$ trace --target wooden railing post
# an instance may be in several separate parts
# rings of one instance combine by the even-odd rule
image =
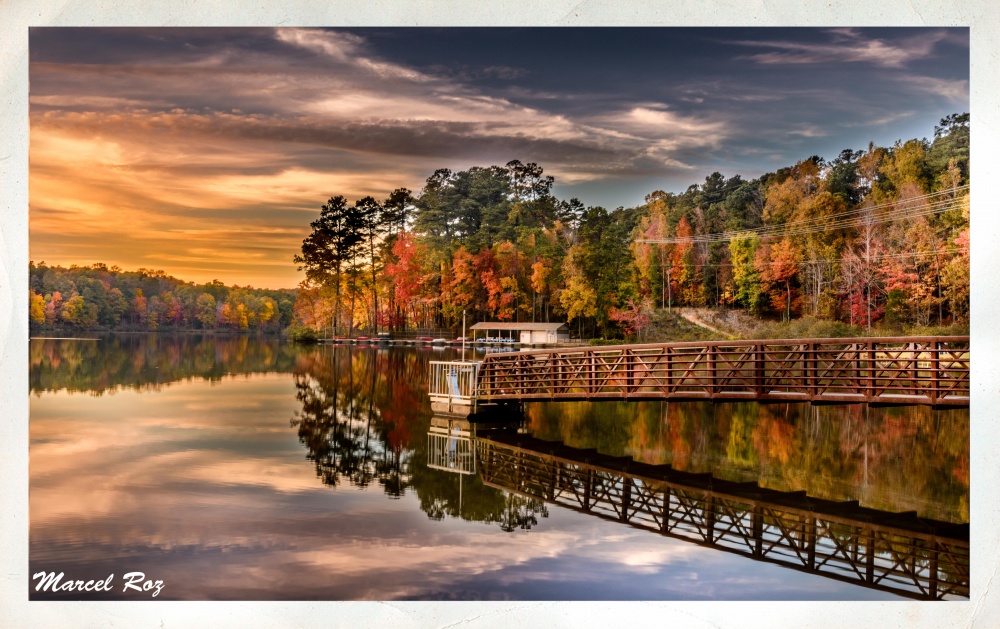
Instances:
[[[808,517],[806,527],[806,539],[807,561],[807,566],[811,571],[815,566],[815,557],[818,521],[815,517]]]
[[[929,578],[928,587],[930,598],[937,598],[939,561],[938,545],[937,542],[930,542],[929,556]]]
[[[634,391],[635,383],[635,376],[634,372],[635,364],[635,357],[631,349],[624,350],[624,358],[623,362],[626,372],[625,398],[627,399],[630,392]]]
[[[714,532],[716,521],[715,503],[714,496],[709,495],[703,504],[706,528],[705,537],[706,541],[711,544],[715,543]]]
[[[596,369],[596,355],[592,349],[588,353],[589,360],[588,371],[588,394],[593,395],[596,391],[596,382],[597,378]]]
[[[756,557],[761,557],[763,550],[763,517],[762,508],[759,504],[754,504],[752,514],[752,526],[753,554]]]
[[[762,397],[765,392],[765,346],[762,342],[754,345],[754,389],[757,396]]]
[[[708,392],[710,398],[714,398],[717,390],[716,384],[717,382],[716,355],[718,348],[716,344],[710,343],[708,346],[708,361],[709,381]]]
[[[808,357],[807,364],[808,392],[810,400],[817,400],[818,392],[818,363],[817,354],[819,343],[809,343],[807,347]]]
[[[672,393],[673,385],[672,377],[673,375],[673,371],[672,348],[668,346],[665,351],[666,359],[666,371],[665,375],[666,387],[666,392],[668,395]]]
[[[868,527],[868,534],[866,537],[866,544],[867,548],[866,561],[865,582],[869,584],[873,583],[874,577],[875,545],[875,536],[874,527]]]
[[[623,480],[622,500],[620,517],[620,521],[627,522],[629,518],[628,512],[629,513],[631,498],[632,478],[628,475],[624,475]]]
[[[666,532],[670,531],[670,518],[671,502],[670,498],[671,490],[670,485],[663,488],[662,512],[661,510],[662,516],[660,530]]]
[[[874,400],[877,382],[876,377],[876,363],[875,358],[874,343],[870,340],[865,343],[867,353],[867,382],[864,388],[865,400],[870,403]]]
[[[935,340],[930,344],[931,354],[930,382],[929,397],[932,404],[936,404],[939,396],[939,388],[941,380],[940,360],[941,346],[941,341]]]

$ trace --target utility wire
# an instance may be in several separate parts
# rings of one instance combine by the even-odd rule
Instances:
[[[955,254],[960,251],[957,249],[943,249],[924,252],[909,252],[871,256],[871,261],[876,262],[885,259],[891,259],[913,257],[921,257],[934,256],[940,254]],[[761,262],[751,261],[750,264],[754,266],[771,266],[787,264],[817,264],[838,265],[842,263],[841,259],[833,260],[821,258],[813,260],[805,259],[794,260],[787,262]],[[719,268],[732,267],[737,266],[731,262],[729,263],[705,264],[681,264],[686,268]]]
[[[676,244],[726,242],[736,237],[755,235],[763,237],[774,235],[806,235],[862,225],[869,222],[874,225],[898,220],[943,213],[961,207],[961,201],[953,196],[959,191],[966,190],[970,186],[966,185],[944,191],[910,198],[905,200],[865,207],[827,216],[796,220],[777,225],[680,238],[648,239],[636,239],[635,243],[648,244]],[[947,193],[950,198],[939,198]],[[878,212],[887,208],[888,212]]]

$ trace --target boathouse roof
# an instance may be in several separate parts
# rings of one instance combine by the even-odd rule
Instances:
[[[480,322],[471,326],[469,329],[474,330],[505,330],[528,331],[549,331],[567,329],[567,324],[559,322],[549,323],[542,322],[538,323],[530,322]]]

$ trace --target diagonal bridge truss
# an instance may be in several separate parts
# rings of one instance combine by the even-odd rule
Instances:
[[[494,432],[476,439],[477,467],[484,484],[666,536],[817,575],[925,601],[969,597],[969,526],[918,518],[915,513],[890,513],[862,507],[855,501],[837,502],[808,497],[804,492],[781,492],[760,487],[755,483],[728,482],[708,475],[675,471],[668,465],[649,465],[578,449],[516,433]]]
[[[922,404],[937,406],[969,406],[970,337],[950,337],[903,337],[728,341],[612,346],[530,351],[487,355],[479,367],[475,397],[480,401],[580,399],[682,399],[797,401],[843,403]]]

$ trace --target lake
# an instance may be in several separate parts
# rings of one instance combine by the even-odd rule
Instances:
[[[114,335],[92,340],[33,339],[30,344],[30,573],[63,573],[65,581],[105,581],[108,587],[54,592],[30,590],[32,599],[222,600],[896,600],[898,593],[857,584],[858,578],[788,568],[758,548],[758,556],[649,530],[631,519],[579,508],[531,478],[503,476],[493,462],[518,451],[517,474],[558,467],[613,475],[615,469],[663,470],[708,486],[717,498],[733,490],[770,514],[761,526],[773,528],[780,519],[767,496],[784,492],[797,501],[786,509],[814,521],[817,504],[856,502],[870,523],[898,513],[943,527],[969,523],[969,409],[690,402],[553,402],[528,404],[497,440],[460,431],[446,419],[433,416],[427,396],[428,360],[458,359],[460,350],[406,347],[296,346],[265,338],[186,335]],[[855,510],[833,516],[829,539],[847,555]],[[927,556],[910,541],[910,557],[919,565]],[[626,480],[636,499],[641,473]],[[469,455],[457,466],[456,442]],[[127,573],[137,587],[125,588]]]

